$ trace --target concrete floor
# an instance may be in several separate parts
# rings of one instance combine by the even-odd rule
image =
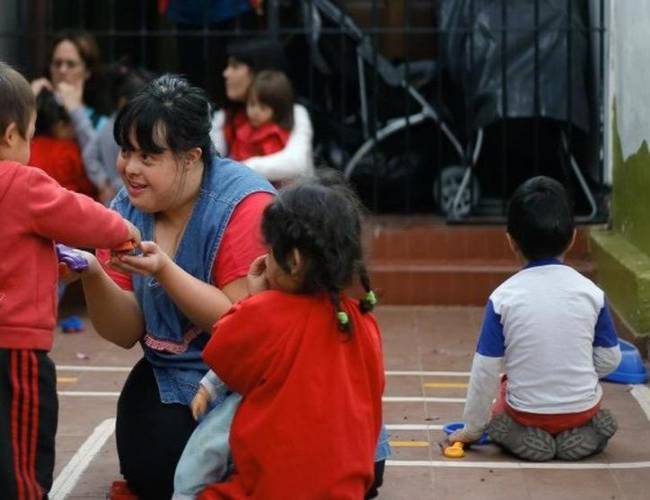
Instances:
[[[493,445],[472,448],[461,460],[444,459],[437,444],[442,438],[441,425],[461,417],[468,372],[482,315],[482,309],[471,307],[409,307],[385,306],[377,312],[383,331],[387,376],[384,412],[394,446],[394,453],[387,465],[384,487],[380,491],[381,500],[418,499],[531,499],[648,500],[650,480],[650,391],[647,386],[638,386],[632,393],[629,385],[605,384],[605,406],[611,408],[619,419],[620,429],[603,454],[576,464],[553,462],[542,464],[521,463],[503,454]],[[65,334],[57,332],[52,356],[58,367],[60,399],[60,417],[54,487],[51,493],[51,499],[104,499],[112,481],[119,478],[113,428],[117,396],[130,367],[141,357],[140,348],[124,351],[99,338],[89,325],[87,333]]]

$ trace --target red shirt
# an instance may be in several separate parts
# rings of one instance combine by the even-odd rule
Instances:
[[[30,164],[43,170],[63,187],[73,191],[94,197],[95,189],[86,175],[79,147],[75,141],[66,139],[57,139],[45,136],[37,136],[32,139],[31,147]]]
[[[334,307],[326,294],[296,295],[267,290],[237,304],[214,327],[212,336],[203,353],[204,360],[229,387],[244,396],[233,420],[229,438],[236,470],[226,483],[212,484],[200,495],[200,499],[246,499],[273,500],[328,498],[358,500],[363,498],[373,479],[375,449],[381,426],[384,377],[380,334],[374,316],[361,314],[357,302],[343,296],[342,305],[353,324],[353,331],[349,339],[338,330]]]
[[[245,197],[235,209],[226,228],[213,265],[213,284],[221,289],[230,282],[247,275],[250,264],[257,257],[267,252],[261,233],[261,220],[264,209],[274,196],[265,192],[256,192]],[[131,275],[112,268],[105,264],[110,258],[110,250],[97,250],[97,257],[107,273],[122,289],[133,290]]]
[[[257,127],[253,127],[243,112],[239,112],[233,117],[231,125],[224,128],[225,137],[228,144],[229,152],[228,156],[237,161],[242,161],[252,157],[269,155],[284,149],[288,140],[290,133],[289,131],[272,122],[267,123]]]
[[[0,212],[2,216],[0,233],[0,348],[50,350],[52,345],[57,299],[58,265],[54,247],[54,240],[75,247],[114,247],[128,239],[128,229],[121,216],[87,197],[63,188],[41,170],[12,162],[0,161]]]

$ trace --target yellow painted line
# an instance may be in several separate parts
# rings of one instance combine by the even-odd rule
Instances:
[[[392,441],[392,440],[389,442],[392,447],[429,447],[430,443],[427,441]]]
[[[79,380],[78,379],[77,377],[57,377],[57,383],[66,384],[71,383],[75,383]]]
[[[428,382],[423,384],[423,387],[428,388],[467,388],[469,384],[465,383],[456,383],[436,382]]]

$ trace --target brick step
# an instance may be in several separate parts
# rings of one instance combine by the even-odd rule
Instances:
[[[505,234],[506,229],[504,225],[486,226],[449,226],[440,221],[414,217],[394,218],[374,217],[365,226],[365,243],[371,261],[403,259],[412,260],[459,260],[488,259],[497,261],[514,259],[507,242]],[[589,254],[589,227],[578,227],[577,239],[568,256],[578,259],[587,259]]]
[[[377,290],[382,304],[405,305],[471,305],[484,306],[489,295],[493,290],[521,267],[516,261],[508,260],[495,261],[482,259],[461,261],[389,260],[373,260],[369,268],[373,287]],[[595,271],[593,264],[588,260],[567,259],[567,263],[592,279]]]

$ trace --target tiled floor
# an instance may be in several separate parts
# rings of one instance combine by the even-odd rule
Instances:
[[[437,443],[441,440],[440,425],[460,418],[465,390],[477,331],[482,315],[481,308],[463,307],[407,307],[385,306],[377,312],[383,330],[387,377],[385,421],[391,430],[391,439],[396,445],[386,471],[385,483],[380,496],[381,500],[416,499],[539,499],[638,500],[650,498],[647,490],[650,479],[650,421],[626,385],[605,384],[605,405],[613,409],[618,417],[621,428],[604,454],[577,464],[556,462],[540,465],[519,463],[490,445],[471,449],[463,459],[454,461],[442,457]],[[119,476],[112,425],[118,393],[130,367],[141,356],[138,347],[126,352],[89,333],[64,335],[57,332],[53,357],[59,366],[60,418],[53,499],[104,499],[111,481]],[[80,371],[80,367],[116,367],[105,371]]]

